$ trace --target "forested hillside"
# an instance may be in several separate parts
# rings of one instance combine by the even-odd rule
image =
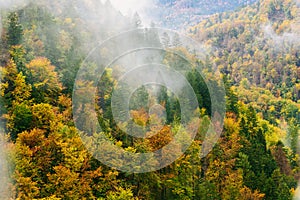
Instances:
[[[149,199],[260,200],[281,200],[292,199],[296,194],[297,183],[300,177],[299,153],[300,105],[300,44],[299,9],[293,0],[263,0],[235,12],[215,14],[188,30],[191,37],[198,41],[206,51],[204,57],[197,56],[195,49],[188,48],[183,37],[174,32],[152,28],[141,29],[143,23],[136,13],[130,18],[123,16],[108,3],[103,4],[99,1],[70,1],[33,2],[15,11],[1,11],[2,26],[0,52],[1,138],[0,175],[9,174],[8,179],[0,179],[5,181],[5,187],[0,186],[0,199],[98,199],[121,200]],[[159,84],[134,88],[140,77],[161,83],[168,82],[161,73],[175,70],[187,81],[194,94],[189,95],[189,87],[180,87],[180,78],[171,81],[178,90],[172,90]],[[149,156],[131,166],[124,165],[129,158],[117,151],[113,151],[103,137],[110,139],[109,144],[138,155],[147,152],[155,152]],[[132,118],[125,122],[126,113],[120,111],[116,117],[114,104],[121,107],[127,94],[131,95],[128,114]],[[157,170],[143,169],[143,162],[156,166],[164,161],[172,163]],[[166,71],[159,71],[155,74],[150,73],[153,66],[144,63],[156,63],[166,66]],[[134,66],[142,66],[129,83],[124,85],[126,74],[135,70]],[[107,165],[97,158],[102,150],[106,152]],[[93,126],[92,119],[96,119],[102,129]],[[217,142],[210,151],[209,146],[217,136]],[[102,77],[97,79],[100,69],[104,69]],[[140,131],[145,133],[145,138],[137,137]],[[227,108],[222,119],[222,104]],[[189,99],[192,95],[197,101],[197,105]],[[170,148],[157,151],[170,143]],[[149,47],[141,51],[141,43]],[[171,162],[176,155],[181,155],[176,161]],[[9,163],[8,168],[4,168],[5,159]],[[94,104],[88,104],[91,96]],[[222,135],[214,135],[219,129]],[[175,139],[181,142],[171,143]],[[209,127],[214,123],[213,130]],[[188,112],[183,114],[185,108]]]
[[[258,1],[256,0],[220,0],[216,1],[208,0],[158,0],[155,7],[151,12],[154,12],[159,26],[179,30],[183,30],[189,27],[189,26],[193,26],[197,24],[201,21],[207,18],[211,15],[216,13],[220,13],[232,11],[239,9],[247,5],[250,5]]]
[[[216,15],[191,29],[190,32],[194,34],[196,39],[205,41],[208,45],[212,45],[216,48],[212,58],[218,66],[217,67],[225,74],[233,89],[242,101],[250,105],[260,114],[262,118],[267,120],[272,124],[283,128],[287,122],[291,124],[288,127],[299,124],[299,86],[300,71],[299,66],[300,62],[299,51],[300,47],[299,34],[299,9],[294,1],[262,1],[257,5],[246,8],[237,13]]]

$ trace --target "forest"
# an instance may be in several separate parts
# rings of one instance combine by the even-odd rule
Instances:
[[[154,18],[158,19],[157,20],[157,25],[168,28],[173,29],[180,30],[184,30],[191,26],[193,26],[197,24],[204,19],[208,18],[213,14],[231,11],[239,9],[247,5],[251,5],[259,0],[223,0],[219,1],[205,0],[158,0],[157,6],[156,4],[153,9],[151,9],[147,12],[155,13]]]
[[[299,3],[292,0],[260,0],[237,10],[213,14],[193,26],[186,29],[187,35],[157,27],[154,21],[147,29],[138,13],[128,16],[123,15],[108,2],[88,0],[76,1],[40,0],[12,10],[1,10],[0,77],[0,183],[0,199],[71,200],[76,199],[119,200],[158,199],[199,200],[280,200],[297,199],[300,170],[300,151],[299,144],[300,122],[300,29]],[[201,44],[200,54],[194,47],[193,42]],[[135,86],[146,81],[157,84]],[[128,100],[130,108],[122,110]]]

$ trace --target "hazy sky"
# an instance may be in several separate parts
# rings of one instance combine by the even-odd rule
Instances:
[[[131,10],[131,12],[133,12],[137,11],[142,13],[144,9],[150,6],[152,6],[154,1],[152,0],[110,0],[114,7],[119,10],[125,15],[127,15],[129,10]],[[103,3],[107,1],[105,0],[101,0]]]
[[[149,6],[153,5],[153,1],[155,0],[110,0],[114,7],[121,11],[122,13],[126,15],[129,10],[132,10],[132,12],[137,11],[141,11],[148,6]],[[0,0],[0,8],[9,8],[21,6],[29,0]],[[103,3],[107,1],[105,0],[101,0]]]
[[[27,4],[28,0],[0,0],[0,8],[3,9],[11,9],[26,5],[26,2]]]

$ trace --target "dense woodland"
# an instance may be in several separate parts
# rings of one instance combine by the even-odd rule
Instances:
[[[250,5],[258,1],[256,0],[223,0],[219,1],[207,0],[158,0],[153,9],[148,12],[154,13],[155,19],[158,19],[158,25],[164,27],[171,28],[169,29],[183,30],[189,27],[189,26],[193,26],[197,24],[204,19],[208,18],[211,14],[219,13],[236,10],[245,6]]]
[[[102,199],[117,200],[152,199],[193,199],[282,200],[293,199],[300,176],[299,154],[300,104],[300,40],[299,9],[293,0],[263,0],[234,12],[216,14],[189,29],[189,35],[212,50],[205,60],[200,60],[186,48],[180,38],[148,31],[135,35],[137,43],[145,41],[183,54],[200,66],[203,74],[210,78],[210,83],[216,88],[221,88],[224,84],[226,93],[226,113],[222,135],[210,153],[202,159],[199,155],[207,127],[212,116],[211,101],[205,82],[194,66],[192,70],[185,72],[185,63],[167,52],[158,55],[160,61],[171,68],[184,71],[187,80],[194,89],[199,105],[194,111],[200,116],[201,122],[190,121],[189,127],[195,127],[195,123],[200,123],[196,137],[184,155],[167,167],[153,172],[135,174],[122,172],[105,165],[92,156],[83,144],[73,119],[72,102],[73,88],[77,72],[94,41],[101,41],[124,30],[142,28],[142,22],[137,13],[131,18],[123,16],[113,8],[109,2],[87,1],[72,1],[30,4],[16,11],[1,11],[3,25],[0,48],[1,80],[1,130],[7,141],[5,148],[10,166],[11,179],[7,193],[0,193],[0,199]],[[145,106],[148,101],[154,101],[165,107],[167,115],[165,125],[160,129],[149,129],[148,134],[158,131],[155,136],[142,140],[127,136],[118,126],[113,117],[111,107],[111,94],[114,87],[123,87],[118,84],[118,74],[122,73],[122,62],[117,67],[108,68],[98,83],[85,83],[98,85],[96,97],[98,120],[102,127],[102,133],[108,136],[113,143],[129,151],[136,152],[155,151],[171,141],[174,136],[174,130],[180,127],[180,106],[175,96],[162,86],[156,98],[150,97],[147,86],[139,88],[132,99],[131,112],[132,122],[146,127],[151,118]],[[179,133],[183,140],[190,140],[187,128]],[[79,119],[82,127],[88,126],[89,115],[83,115],[87,118]],[[111,59],[111,55],[103,48],[103,59]],[[172,152],[166,152],[163,156],[167,159]],[[220,70],[221,74],[215,75],[214,69]],[[83,108],[81,112],[90,113]],[[125,124],[129,129],[132,124]],[[119,44],[115,44],[116,52]]]

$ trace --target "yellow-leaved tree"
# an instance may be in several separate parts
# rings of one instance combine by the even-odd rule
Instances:
[[[40,57],[33,60],[27,65],[28,70],[29,69],[31,78],[30,76],[29,78],[30,82],[33,88],[32,95],[36,102],[40,103],[43,102],[55,104],[55,103],[58,99],[59,94],[62,90],[62,86],[59,80],[57,72],[56,73],[55,68],[47,58]]]

